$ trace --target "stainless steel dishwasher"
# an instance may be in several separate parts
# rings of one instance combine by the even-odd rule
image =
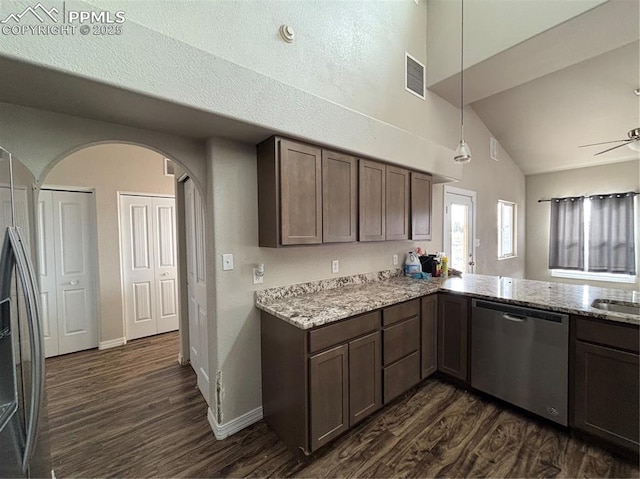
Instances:
[[[474,388],[511,403],[531,412],[566,426],[568,422],[568,315],[559,313],[514,306],[506,304],[474,299],[472,303],[471,340],[471,384]]]

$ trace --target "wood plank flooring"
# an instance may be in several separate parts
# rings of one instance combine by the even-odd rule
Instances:
[[[177,365],[178,333],[169,333],[131,342],[123,347],[105,351],[95,350],[47,359],[47,385],[52,448],[52,461],[57,477],[453,477],[640,477],[639,464],[619,459],[595,446],[569,437],[562,429],[529,417],[439,380],[430,380],[360,425],[321,451],[307,464],[297,462],[263,420],[223,441],[216,441],[206,419],[206,403],[197,389],[195,375],[190,367]]]

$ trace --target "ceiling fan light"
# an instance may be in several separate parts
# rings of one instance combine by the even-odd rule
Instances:
[[[627,146],[628,146],[628,148],[634,151],[639,152],[640,150],[640,139],[636,139],[636,140],[629,142]]]
[[[458,145],[455,152],[454,161],[460,164],[466,164],[470,163],[471,159],[471,152],[469,146],[465,142],[463,138]]]

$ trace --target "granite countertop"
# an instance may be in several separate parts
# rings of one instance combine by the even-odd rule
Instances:
[[[590,286],[470,274],[459,277],[418,280],[398,275],[398,270],[321,281],[259,291],[256,295],[256,307],[269,313],[302,329],[308,329],[404,301],[441,291],[478,298],[491,299],[507,303],[639,325],[639,316],[605,311],[591,307],[593,300],[600,298],[631,303],[638,301],[636,292],[622,290],[599,288]]]

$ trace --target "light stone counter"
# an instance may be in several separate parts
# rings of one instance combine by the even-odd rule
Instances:
[[[626,323],[640,325],[639,316],[603,311],[590,306],[594,299],[605,299],[631,303],[638,300],[631,291],[600,288],[588,286],[469,274],[456,278],[420,280],[399,276],[399,269],[383,272],[268,289],[256,292],[256,307],[302,329],[307,329],[440,291],[503,302],[523,306],[568,313]]]

